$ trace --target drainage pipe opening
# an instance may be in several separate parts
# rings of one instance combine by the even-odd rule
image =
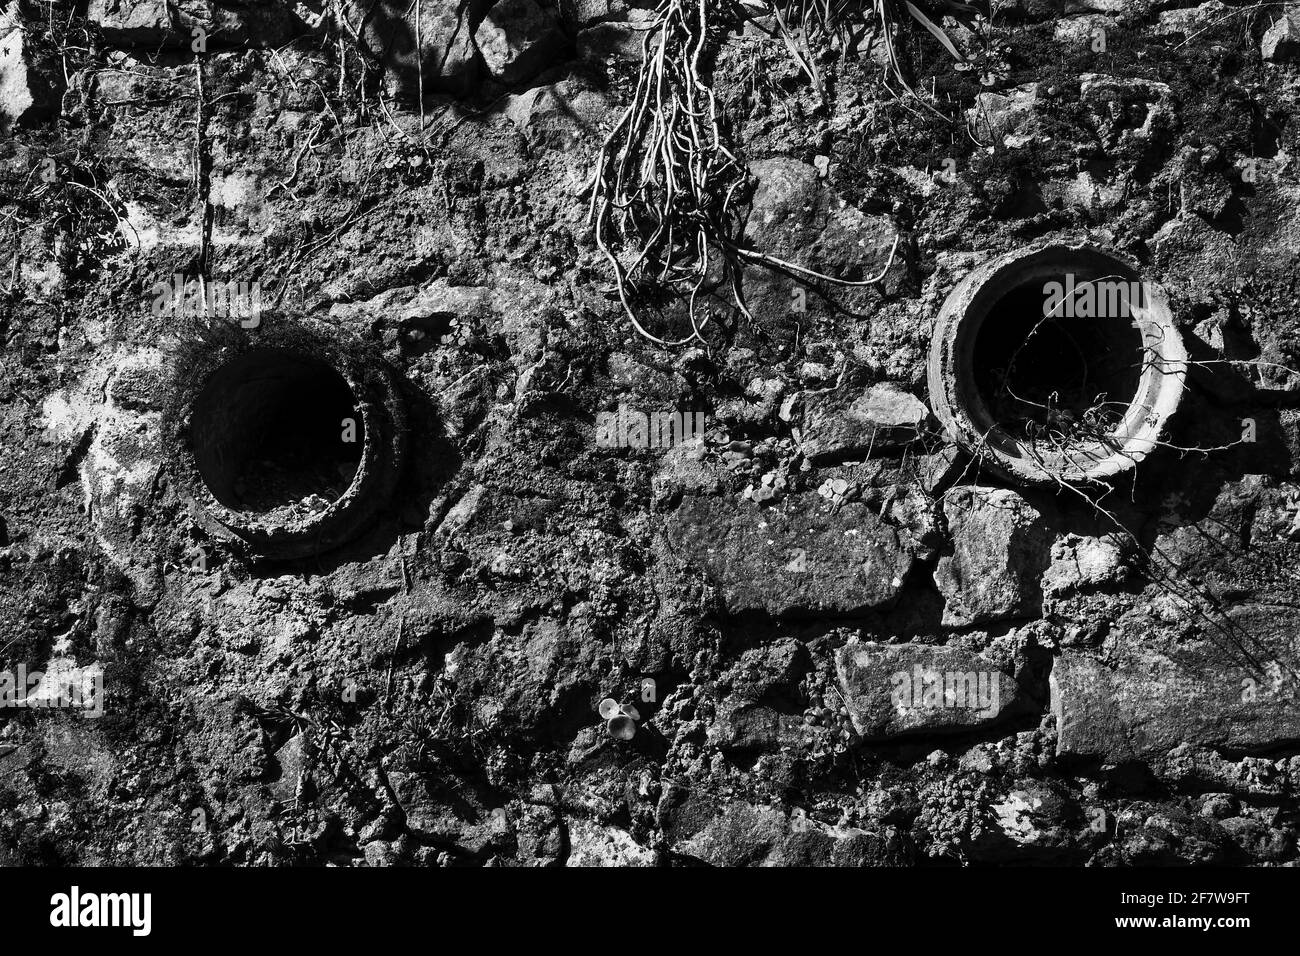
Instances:
[[[1004,476],[1023,482],[1044,484],[1105,478],[1131,468],[1158,445],[1161,432],[1180,399],[1188,359],[1161,290],[1143,280],[1132,266],[1097,249],[1056,245],[1002,256],[975,269],[948,297],[937,321],[928,370],[934,411],[950,437]]]
[[[329,552],[371,526],[396,486],[405,455],[407,416],[397,379],[379,357],[361,343],[321,323],[306,321],[269,327],[256,336],[222,342],[218,348],[196,350],[178,372],[177,414],[166,428],[178,459],[178,473],[197,521],[216,538],[240,550],[263,558],[294,559]]]
[[[1144,356],[1142,336],[1127,308],[1106,300],[1096,315],[1078,315],[1078,310],[1054,306],[1051,293],[1045,295],[1040,284],[1026,284],[1013,289],[994,303],[975,337],[973,358],[976,389],[995,422],[1010,434],[1028,440],[1056,434],[1066,441],[1090,428],[1099,434],[1110,432],[1119,425],[1131,398],[1137,393]],[[1046,284],[1069,287],[1068,274]]]
[[[195,463],[216,501],[235,511],[265,515],[280,508],[318,512],[343,495],[357,474],[364,445],[364,423],[349,385],[339,373],[321,361],[288,352],[268,349],[251,352],[221,367],[194,401],[192,428]]]

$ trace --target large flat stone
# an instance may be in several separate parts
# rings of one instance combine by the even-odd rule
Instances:
[[[929,413],[925,404],[914,395],[890,383],[879,383],[851,400],[833,393],[810,395],[806,398],[801,448],[805,456],[816,465],[854,457],[865,457],[874,452],[884,452],[916,440],[922,432]]]
[[[264,47],[281,45],[296,35],[307,31],[309,25],[299,16],[298,9],[315,19],[309,4],[273,4],[269,3],[219,4],[210,0],[91,0],[87,10],[87,19],[98,25],[103,38],[111,44],[120,46],[189,47],[193,41],[195,28],[202,28],[213,47],[234,44]]]
[[[778,809],[734,801],[726,805],[709,810],[707,821],[687,839],[670,840],[673,851],[719,867],[754,866],[805,867],[812,866],[899,866],[910,862],[906,845],[895,838],[852,827],[829,826],[798,812],[788,816]]]
[[[946,601],[942,622],[948,626],[964,626],[1012,618],[1038,616],[1042,602],[1041,577],[1050,565],[1053,536],[1041,511],[1013,490],[963,485],[945,493],[942,503],[953,541],[953,552],[940,558],[933,579]]]
[[[881,740],[902,735],[964,732],[990,724],[1022,710],[1028,701],[1014,678],[985,657],[960,649],[917,644],[886,645],[868,642],[847,644],[836,652],[836,668],[850,718],[858,735],[869,740]]]
[[[914,562],[915,545],[910,536],[882,520],[874,511],[859,503],[844,504],[837,509],[816,493],[793,495],[765,509],[733,498],[686,497],[680,507],[666,518],[665,537],[668,551],[709,578],[730,613],[758,612],[795,616],[854,615],[889,604],[897,597]]]
[[[177,4],[166,0],[91,0],[87,12],[88,19],[99,26],[102,34],[107,41],[114,44],[161,43],[179,46],[184,38]]]
[[[1056,662],[1051,676],[1052,708],[1057,720],[1057,754],[1103,759],[1108,764],[1159,757],[1184,744],[1242,753],[1261,752],[1300,740],[1300,710],[1295,679],[1288,679],[1288,668],[1295,668],[1295,639],[1290,637],[1289,663],[1262,659],[1263,668],[1253,666],[1225,635],[1224,640],[1180,646],[1167,652],[1129,647],[1106,664],[1087,654],[1067,652]],[[1237,617],[1243,636],[1256,630],[1258,608]],[[1245,636],[1243,643],[1257,647],[1257,641]]]

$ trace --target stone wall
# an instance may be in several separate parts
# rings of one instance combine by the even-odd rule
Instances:
[[[0,14],[0,671],[45,674],[44,692],[102,674],[102,717],[68,708],[0,707],[0,863],[675,865],[1288,863],[1296,860],[1293,778],[1300,774],[1295,562],[1300,553],[1296,130],[1300,13],[1217,1],[1021,0],[999,4],[984,37],[945,22],[971,69],[912,24],[898,40],[908,75],[934,111],[887,83],[878,41],[863,29],[814,51],[825,79],[825,103],[780,42],[751,25],[721,35],[711,69],[731,137],[752,178],[745,193],[745,240],[752,248],[834,276],[884,276],[853,288],[811,283],[753,265],[744,273],[751,321],[720,290],[705,342],[663,350],[633,332],[587,225],[593,161],[632,93],[652,8],[622,0],[93,0],[52,6],[13,2]],[[1026,487],[985,470],[949,443],[932,419],[927,382],[931,328],[947,294],[979,262],[1041,240],[1086,242],[1135,262],[1168,300],[1193,362],[1168,441],[1106,488]],[[307,366],[276,367],[201,398],[217,367],[242,353],[309,354],[338,372],[355,397],[365,448],[335,462],[319,497],[254,517],[194,462],[196,406],[257,435],[271,457],[314,412],[291,384],[315,379]],[[637,430],[656,413],[705,414],[698,442],[651,442]],[[273,405],[300,416],[264,441]]]

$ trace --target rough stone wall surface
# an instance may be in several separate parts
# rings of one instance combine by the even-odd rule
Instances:
[[[1300,540],[1300,272],[1300,25],[1296,9],[1126,0],[1003,3],[983,38],[944,22],[975,68],[958,70],[932,36],[904,28],[901,55],[937,114],[883,84],[880,49],[823,50],[824,102],[780,42],[753,28],[728,30],[708,70],[746,170],[744,241],[760,252],[838,276],[883,275],[871,286],[804,288],[788,274],[746,267],[747,320],[719,296],[705,342],[663,350],[632,332],[586,222],[594,158],[633,95],[650,6],[630,0],[435,0],[365,3],[96,0],[51,18],[45,4],[10,1],[0,21],[0,682],[0,767],[0,863],[523,865],[1295,864],[1300,743],[1294,608]],[[1108,489],[1016,488],[956,457],[932,426],[925,374],[931,326],[945,295],[976,262],[1041,239],[1083,240],[1129,257],[1166,291],[1195,365],[1168,445]],[[333,549],[274,561],[237,546],[196,500],[188,444],[205,370],[246,349],[308,339],[392,382],[405,451],[375,509]],[[656,413],[704,413],[702,435],[679,443],[642,440]],[[93,673],[102,682],[101,715],[50,705]],[[221,316],[196,308],[214,282],[246,307]],[[231,439],[263,425],[217,395]],[[388,393],[367,378],[357,408],[378,415]],[[314,521],[329,502],[306,499],[284,521]]]

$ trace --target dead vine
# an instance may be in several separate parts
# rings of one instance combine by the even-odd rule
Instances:
[[[702,339],[710,315],[701,316],[701,297],[724,287],[740,313],[752,321],[741,286],[746,263],[777,270],[801,280],[860,287],[875,285],[888,273],[897,251],[898,237],[881,271],[865,280],[846,280],[746,247],[743,240],[745,220],[740,204],[750,175],[727,139],[716,94],[708,81],[710,63],[726,32],[747,19],[771,36],[779,37],[820,94],[825,86],[808,41],[814,34],[847,48],[850,25],[877,22],[889,57],[889,73],[912,96],[918,98],[904,78],[891,31],[898,9],[892,0],[775,0],[663,0],[642,41],[642,60],[632,100],[606,138],[595,164],[589,214],[596,246],[610,264],[623,310],[639,334],[660,346],[677,346]],[[674,341],[648,331],[641,313],[666,294],[685,300],[691,333]],[[902,8],[962,59],[944,32],[909,1]],[[956,10],[976,12],[963,4],[949,5]]]

